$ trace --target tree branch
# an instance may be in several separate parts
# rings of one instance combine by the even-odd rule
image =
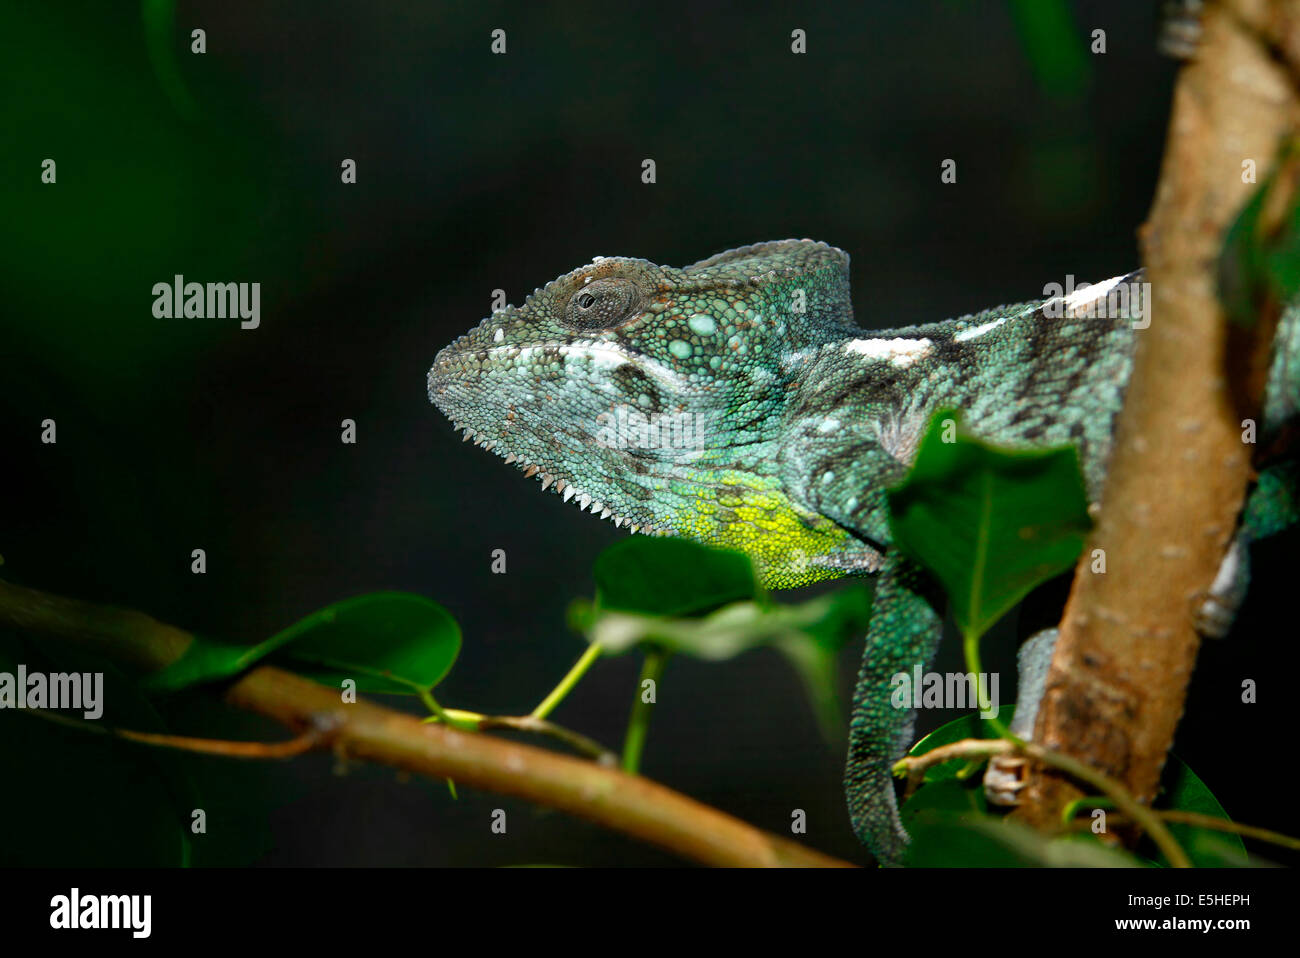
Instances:
[[[344,705],[337,691],[271,666],[258,666],[230,684],[223,695],[228,704],[270,717],[298,733],[328,728],[315,745],[377,763],[554,807],[708,865],[740,866],[849,867],[847,863],[752,827],[737,819],[644,778],[592,763],[481,734],[464,733],[364,701]],[[0,582],[0,625],[79,645],[146,672],[161,669],[179,657],[193,639],[188,633],[139,613],[95,605]]]
[[[1165,157],[1149,220],[1139,232],[1153,297],[1147,305],[1150,328],[1139,331],[1133,371],[1118,428],[1098,524],[1079,563],[1033,737],[1047,749],[1084,759],[1147,803],[1153,796],[1180,716],[1199,641],[1193,619],[1231,539],[1251,471],[1251,447],[1242,443],[1242,418],[1258,416],[1262,376],[1229,376],[1229,370],[1257,368],[1273,331],[1262,321],[1253,332],[1230,331],[1216,294],[1216,266],[1224,233],[1255,187],[1243,181],[1243,160],[1255,160],[1262,182],[1283,138],[1297,128],[1298,103],[1291,56],[1300,26],[1300,4],[1278,0],[1231,0],[1206,5],[1198,57],[1180,71],[1175,89]],[[1034,824],[1051,827],[1081,791],[1058,771],[1034,763],[1016,815]],[[1106,574],[1090,571],[1093,549],[1105,550]]]

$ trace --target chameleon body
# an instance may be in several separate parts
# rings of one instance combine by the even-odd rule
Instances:
[[[942,596],[924,571],[891,548],[885,489],[903,480],[933,411],[956,407],[974,435],[1010,446],[1077,445],[1087,490],[1094,503],[1101,490],[1116,414],[1122,405],[1141,308],[1141,273],[1056,297],[997,308],[938,323],[870,333],[853,325],[847,253],[818,241],[786,240],[733,249],[679,270],[632,258],[600,258],[539,288],[518,307],[505,307],[438,353],[428,376],[429,397],[460,430],[578,506],[643,534],[679,535],[748,552],[768,588],[792,587],[848,574],[877,573],[876,599],[854,698],[846,787],[852,824],[861,840],[884,862],[898,862],[908,841],[899,821],[889,766],[912,744],[913,716],[890,705],[891,677],[931,660],[942,631]],[[1290,318],[1280,332],[1263,435],[1297,415],[1300,339]],[[1258,529],[1272,532],[1280,513],[1294,512],[1294,475],[1290,472],[1269,488],[1273,499],[1260,510]],[[1133,291],[1125,308],[1115,309],[1115,291]]]

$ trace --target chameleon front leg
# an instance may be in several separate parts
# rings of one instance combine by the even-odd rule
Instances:
[[[915,718],[909,704],[895,704],[895,676],[902,672],[910,676],[917,662],[928,668],[942,635],[942,619],[936,612],[939,590],[918,565],[890,548],[877,578],[873,611],[854,694],[845,785],[851,820],[856,834],[883,865],[899,865],[910,840],[900,821],[891,768],[912,744]]]

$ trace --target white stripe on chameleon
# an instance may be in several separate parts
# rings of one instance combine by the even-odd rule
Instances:
[[[973,328],[962,331],[954,336],[954,342],[964,342],[978,337],[997,328],[1009,320],[1011,316],[1005,316]]]
[[[1125,276],[1120,275],[1093,285],[1085,285],[1077,288],[1064,298],[1064,305],[1066,312],[1072,312],[1084,308],[1088,305],[1106,296]]]
[[[616,368],[626,363],[633,363],[638,370],[670,389],[681,391],[685,389],[685,384],[675,371],[663,364],[650,360],[643,355],[635,357],[618,344],[610,342],[592,342],[588,341],[569,344],[556,344],[555,348],[566,360],[570,357],[589,360],[599,369],[608,370]]]
[[[856,353],[872,359],[888,359],[894,366],[901,367],[909,366],[918,360],[926,357],[932,350],[933,345],[931,340],[927,338],[917,340],[913,339],[897,338],[893,339],[856,339],[847,343],[844,348],[846,352]]]

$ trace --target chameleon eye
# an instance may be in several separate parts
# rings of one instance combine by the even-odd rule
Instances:
[[[609,328],[619,325],[636,312],[640,299],[638,288],[631,280],[619,278],[608,278],[594,281],[575,292],[568,302],[565,311],[565,320],[569,325],[582,329],[594,329]]]

